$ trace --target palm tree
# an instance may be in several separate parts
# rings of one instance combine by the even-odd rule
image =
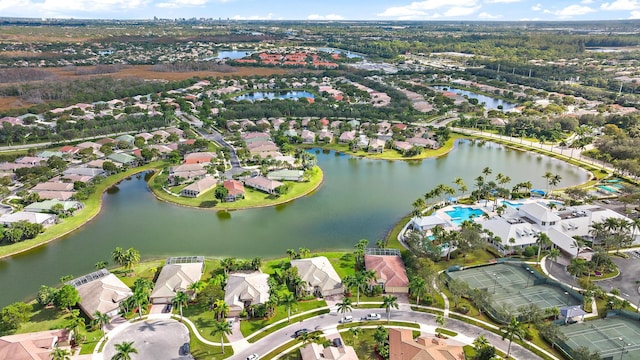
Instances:
[[[177,291],[175,296],[172,301],[172,305],[179,307],[180,316],[181,322],[183,318],[183,306],[187,306],[187,304],[190,299],[189,295],[184,292],[179,290],[180,291]]]
[[[198,280],[192,283],[188,286],[188,290],[191,290],[195,296],[207,286],[206,282],[205,282],[201,280]]]
[[[122,260],[122,264],[125,268],[126,270],[130,271],[134,266],[140,262],[140,255],[139,251],[134,248],[129,248],[124,252],[124,256]]]
[[[223,300],[225,299],[216,299],[214,303],[214,313],[216,317],[216,320],[220,321],[224,318],[225,318],[229,311],[229,305]]]
[[[386,309],[388,324],[390,321],[391,308],[392,308],[398,309],[399,307],[397,300],[399,299],[395,296],[391,295],[388,295],[383,297],[383,302],[381,306],[381,307]]]
[[[337,304],[337,308],[338,312],[342,314],[342,322],[344,322],[344,313],[348,312],[352,312],[352,304],[351,299],[347,297],[343,297],[342,302],[338,303]]]
[[[222,350],[223,355],[224,353],[224,335],[230,335],[232,332],[232,327],[230,323],[226,321],[219,321],[214,324],[214,326],[212,332],[212,336],[219,335],[220,335],[220,343]]]
[[[225,258],[221,260],[221,265],[223,268],[225,275],[226,275],[231,271],[235,270],[236,264],[236,259],[234,258]]]
[[[426,291],[426,282],[422,277],[418,276],[415,276],[410,279],[409,287],[411,294],[416,296],[416,304],[420,305],[419,304],[421,295]]]
[[[439,338],[440,334],[440,330],[445,326],[446,322],[446,318],[442,315],[437,315],[436,318],[436,322],[438,326],[438,327],[436,330],[436,334]]]
[[[559,249],[554,247],[550,251],[548,257],[553,261],[550,265],[550,270],[552,267],[553,262],[556,262],[558,258],[561,254]]]
[[[486,338],[484,335],[480,335],[478,338],[474,339],[473,344],[476,351],[477,352],[481,349],[485,347],[490,345],[490,343]]]
[[[294,258],[296,255],[296,251],[293,249],[288,249],[287,248],[286,253],[290,260]]]
[[[483,182],[486,182],[486,177],[492,173],[492,169],[488,167],[484,167],[486,168],[483,168],[482,173],[484,175],[483,180]]]
[[[116,247],[112,252],[111,257],[112,255],[112,260],[116,263],[122,267],[124,263],[125,253],[124,249],[120,247]]]
[[[306,258],[310,253],[310,249],[300,247],[298,253],[300,257],[301,258]]]
[[[509,339],[508,351],[507,352],[506,359],[509,359],[510,355],[511,345],[514,337],[515,337],[521,340],[525,337],[525,331],[520,322],[515,317],[511,317],[511,319],[509,323],[499,329],[502,331],[502,338],[503,340],[507,338]]]
[[[78,328],[84,328],[85,326],[85,318],[81,316],[79,310],[75,309],[74,308],[71,312],[71,316],[66,326],[66,329],[70,330],[73,334],[74,341],[78,336]]]
[[[111,360],[132,360],[131,354],[136,354],[139,352],[133,346],[134,341],[130,342],[126,342],[126,341],[121,343],[114,346],[116,351],[115,355],[111,357]]]
[[[464,195],[464,194],[468,189],[462,178],[458,177],[453,180],[453,182],[458,188],[458,192],[459,190],[462,196]]]
[[[106,261],[98,261],[94,266],[96,267],[94,268],[98,270],[102,269],[107,268],[108,264],[108,262]]]
[[[353,336],[354,342],[354,348],[356,349],[358,348],[358,344],[357,342],[358,336],[362,333],[362,329],[359,327],[353,327],[349,329],[349,330]]]
[[[99,327],[103,336],[105,335],[104,332],[103,326],[107,325],[110,321],[110,317],[106,314],[99,311],[97,311],[93,313],[93,321],[94,325]]]
[[[541,250],[543,246],[547,246],[551,241],[549,237],[546,233],[540,232],[535,235],[536,242],[538,246],[537,262],[539,263],[540,261]]]
[[[142,306],[146,304],[148,304],[147,303],[149,299],[149,294],[145,291],[141,291],[143,290],[136,289],[133,294],[132,297],[138,308],[139,318],[143,317],[142,316]]]
[[[55,347],[50,354],[51,360],[70,360],[71,358],[71,354],[68,350],[56,347]]]
[[[297,304],[297,300],[293,294],[289,292],[285,295],[285,296],[280,299],[280,304],[284,305],[287,310],[288,320],[288,322],[290,322],[290,318],[291,308],[293,305]]]

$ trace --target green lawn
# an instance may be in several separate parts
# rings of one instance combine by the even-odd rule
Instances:
[[[96,185],[95,191],[84,203],[85,207],[82,210],[75,212],[73,216],[65,219],[60,223],[46,229],[45,232],[33,239],[27,240],[14,244],[0,246],[0,258],[12,255],[40,245],[60,237],[77,229],[98,214],[100,210],[102,199],[102,195],[105,190],[126,178],[140,172],[158,169],[167,163],[158,161],[159,162],[153,162],[143,166],[130,169],[125,172],[112,175],[106,178]]]
[[[213,332],[216,321],[214,312],[205,304],[190,304],[183,308],[183,316],[187,318],[193,322],[201,336],[207,340],[215,342],[220,342],[220,335],[213,335]],[[179,319],[179,309],[175,308],[173,312]],[[225,335],[225,342],[227,342]]]
[[[203,343],[197,339],[191,328],[188,326],[186,327],[189,328],[190,336],[190,346],[191,354],[197,359],[203,359],[212,360],[223,359],[228,358],[233,356],[233,350],[231,346],[224,346],[224,355],[222,352],[222,348],[219,346],[210,345]],[[219,335],[217,341],[219,344]]]
[[[340,277],[343,278],[348,275],[355,273],[355,258],[351,252],[318,252],[316,253],[310,253],[308,257],[325,256],[333,266]],[[279,267],[281,263],[288,263],[290,262],[289,258],[285,257],[283,258],[278,258],[265,261],[261,267],[262,271],[267,274],[274,274],[275,269]]]
[[[162,188],[161,184],[155,183],[155,175],[149,181],[149,187],[157,197],[165,201],[191,207],[206,208],[217,210],[234,210],[277,205],[286,203],[300,197],[308,195],[321,185],[323,178],[323,171],[318,166],[308,182],[284,182],[293,185],[287,194],[275,198],[268,194],[248,187],[245,188],[245,198],[234,202],[220,202],[215,197],[215,193],[213,189],[206,192],[196,198],[181,197],[168,194]],[[173,192],[179,192],[180,187],[174,187]]]
[[[240,323],[240,329],[243,335],[246,337],[268,325],[272,324],[280,320],[287,318],[287,309],[283,306],[278,306],[273,317],[269,319],[242,320]],[[307,311],[326,306],[326,302],[323,300],[313,300],[311,301],[301,301],[291,307],[291,316]],[[291,318],[291,324],[300,320],[297,318]]]
[[[356,353],[360,359],[378,359],[374,349],[375,343],[373,336],[375,332],[375,329],[361,329],[361,333],[354,339],[352,332],[348,331],[342,332],[341,335],[343,342],[347,345],[353,346]]]

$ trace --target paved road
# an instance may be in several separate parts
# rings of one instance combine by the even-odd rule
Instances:
[[[245,171],[242,167],[234,147],[230,144],[224,140],[223,135],[213,129],[208,132],[202,129],[196,129],[201,136],[209,141],[213,141],[223,146],[229,150],[229,154],[231,169],[225,172],[224,176],[229,179],[236,175],[241,173]]]
[[[193,360],[192,356],[183,354],[180,349],[183,344],[189,342],[189,332],[185,325],[175,320],[169,319],[152,319],[133,323],[121,331],[114,335],[109,334],[109,340],[106,344],[102,355],[103,359],[110,359],[116,352],[114,346],[125,341],[129,342],[134,341],[133,347],[137,349],[138,353],[134,358],[139,359],[170,360]]]
[[[331,313],[298,322],[292,321],[292,324],[261,339],[234,355],[233,359],[241,360],[253,353],[264,355],[279,345],[293,340],[293,332],[304,327],[313,330],[323,330],[327,335],[337,332],[336,327],[342,315],[333,310]],[[446,328],[467,336],[473,339],[483,334],[497,349],[507,352],[508,341],[502,340],[500,336],[478,327],[453,319],[447,319]],[[400,304],[400,310],[392,310],[391,321],[398,320],[429,325],[435,327],[435,315],[410,311],[408,304]],[[512,347],[512,355],[519,360],[540,359],[535,354],[514,343]],[[381,313],[382,319],[387,319],[383,309],[355,309],[351,315],[355,319],[359,319],[372,312]],[[365,320],[361,325],[368,325]]]
[[[595,284],[607,291],[611,291],[612,288],[620,289],[621,297],[636,305],[640,303],[640,284],[636,281],[640,280],[640,258],[631,252],[626,252],[630,259],[624,259],[614,256],[611,257],[612,261],[617,265],[620,271],[619,277],[595,282]]]

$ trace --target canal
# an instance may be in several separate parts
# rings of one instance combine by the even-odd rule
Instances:
[[[124,181],[104,196],[103,209],[95,219],[67,237],[35,250],[0,261],[0,307],[34,295],[41,284],[56,285],[62,275],[78,276],[94,271],[95,262],[110,259],[111,252],[116,246],[137,248],[144,259],[181,255],[202,255],[216,257],[270,257],[285,256],[286,249],[305,247],[315,250],[351,249],[359,239],[366,238],[373,244],[384,237],[397,221],[411,210],[411,202],[440,183],[451,184],[454,177],[463,177],[470,190],[484,167],[493,168],[493,174],[502,173],[512,178],[511,186],[517,182],[530,181],[538,188],[545,188],[544,172],[549,171],[562,177],[561,187],[582,183],[588,179],[588,173],[576,167],[545,156],[508,149],[500,145],[461,140],[447,156],[410,162],[361,159],[327,151],[313,150],[325,175],[324,182],[315,193],[284,205],[226,213],[186,208],[158,201],[147,188],[143,175]]]

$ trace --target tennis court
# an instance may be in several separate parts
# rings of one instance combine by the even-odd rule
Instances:
[[[493,297],[494,303],[492,307],[496,308],[504,304],[511,307],[515,310],[522,305],[535,304],[543,309],[555,307],[559,308],[570,305],[580,305],[581,301],[576,299],[559,287],[536,282],[536,276],[524,268],[518,265],[497,264],[489,266],[477,267],[449,273],[451,277],[468,283],[471,288],[486,289]]]
[[[589,321],[582,323],[578,323],[560,327],[561,332],[567,337],[566,344],[570,349],[576,349],[583,346],[588,347],[591,352],[597,351],[603,359],[611,358],[618,359],[640,359],[640,322],[621,316],[611,316],[604,319]]]

